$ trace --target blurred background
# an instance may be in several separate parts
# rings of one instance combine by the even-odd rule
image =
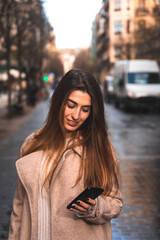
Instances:
[[[122,179],[122,189],[124,197],[124,207],[118,219],[112,220],[113,240],[160,240],[160,206],[159,202],[160,196],[159,190],[160,170],[160,59],[160,0],[59,0],[0,0],[0,186],[1,190],[0,197],[0,239],[7,239],[8,229],[13,196],[16,185],[16,173],[14,163],[19,155],[19,149],[26,136],[41,127],[45,120],[48,110],[50,97],[64,74],[72,68],[80,68],[90,72],[98,79],[104,98],[106,119],[111,139],[119,157]]]
[[[25,105],[35,105],[36,101],[47,96],[47,87],[54,89],[58,82],[65,72],[74,67],[81,68],[91,72],[97,78],[101,85],[105,100],[113,104],[117,107],[122,106],[129,109],[135,105],[141,105],[144,107],[149,104],[153,108],[159,108],[160,103],[159,76],[160,52],[160,0],[122,0],[106,1],[99,0],[75,1],[71,0],[67,1],[49,0],[42,1],[38,0],[1,0],[0,5],[0,91],[2,106],[7,103],[7,113],[8,117],[12,116],[14,112],[21,113]],[[154,62],[129,62],[136,59],[143,60],[154,60]],[[115,66],[121,60],[125,61],[118,70]]]

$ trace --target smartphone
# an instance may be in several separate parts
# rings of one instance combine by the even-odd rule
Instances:
[[[96,199],[99,195],[103,193],[104,189],[96,187],[89,187],[87,188],[76,197],[67,207],[67,209],[70,209],[73,203],[75,203],[79,200],[84,201],[82,202],[87,202],[87,198]]]

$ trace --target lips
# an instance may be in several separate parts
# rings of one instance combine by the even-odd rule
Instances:
[[[73,127],[77,126],[78,122],[77,122],[67,119],[68,125],[72,126]]]

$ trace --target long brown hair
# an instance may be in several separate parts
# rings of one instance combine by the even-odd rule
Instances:
[[[74,132],[72,140],[72,147],[77,146],[81,146],[83,150],[81,158],[81,165],[77,182],[83,177],[84,179],[84,187],[93,186],[101,187],[105,189],[104,194],[109,194],[113,188],[114,184],[115,193],[119,190],[118,171],[118,166],[115,152],[113,147],[110,142],[108,135],[108,129],[105,121],[103,97],[101,91],[99,84],[95,78],[89,73],[79,69],[72,69],[64,75],[53,94],[50,103],[50,107],[47,118],[44,125],[35,135],[33,140],[27,146],[24,151],[23,156],[35,151],[42,150],[47,151],[48,161],[45,171],[46,173],[50,162],[53,156],[56,152],[56,157],[46,177],[45,182],[51,182],[52,176],[60,160],[65,149],[66,142],[66,138],[64,124],[64,111],[67,100],[71,92],[75,90],[80,90],[86,92],[90,95],[92,105],[90,114],[88,118],[79,129]],[[73,141],[77,135],[80,136],[79,141]]]

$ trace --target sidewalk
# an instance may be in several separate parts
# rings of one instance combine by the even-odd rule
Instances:
[[[30,134],[41,127],[47,115],[48,109],[48,101],[43,101],[38,103],[34,108],[27,109],[24,115],[16,117],[12,119],[7,119],[0,115],[0,131],[4,130],[3,135],[1,133],[0,146],[0,190],[1,188],[0,195],[0,240],[7,240],[9,223],[12,207],[13,195],[16,188],[17,176],[15,166],[15,162],[17,158],[18,160],[20,147],[21,146],[25,138]],[[3,127],[2,125],[3,122]]]
[[[7,110],[7,104],[8,98],[7,94],[2,94],[0,97],[0,142],[4,140],[10,133],[20,128],[21,125],[27,120],[30,115],[41,102],[39,102],[33,107],[29,106],[25,106],[24,113],[20,115],[15,115],[11,118],[9,120],[6,116]]]
[[[0,115],[6,112],[6,110],[8,98],[7,94],[1,94],[0,97]]]
[[[0,142],[4,140],[10,133],[20,128],[20,127],[28,118],[33,111],[44,101],[48,101],[50,98],[53,92],[53,90],[48,89],[49,96],[47,97],[49,98],[44,98],[44,95],[38,98],[36,103],[35,106],[29,106],[26,104],[26,100],[24,103],[24,109],[23,113],[15,115],[11,118],[10,119],[6,117],[8,100],[8,96],[7,92],[5,95],[4,93],[0,95]],[[12,96],[12,102],[14,102],[15,94],[13,91]]]

